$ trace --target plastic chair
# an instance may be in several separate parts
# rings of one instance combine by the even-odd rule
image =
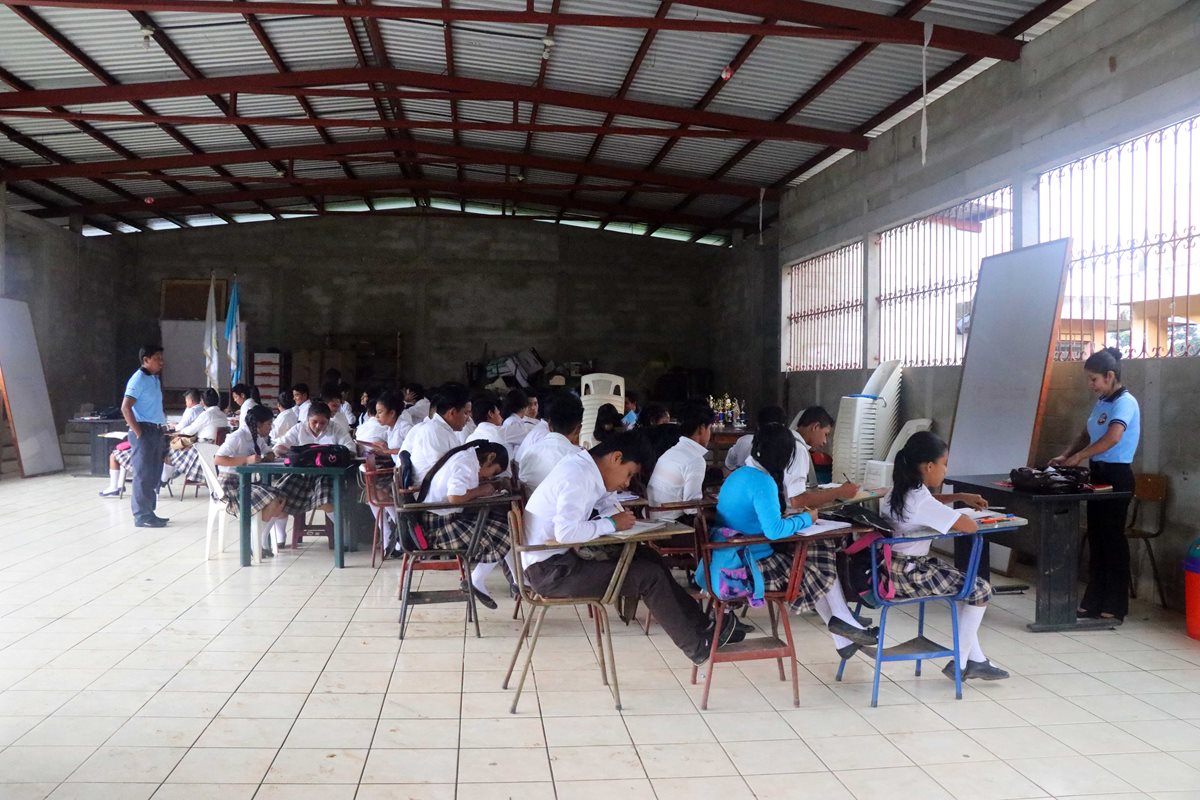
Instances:
[[[1134,494],[1131,504],[1129,522],[1125,531],[1127,539],[1143,541],[1150,561],[1153,578],[1159,595],[1160,603],[1164,609],[1168,607],[1158,566],[1153,551],[1151,541],[1161,535],[1164,528],[1168,490],[1167,476],[1160,474],[1148,473],[1136,476]],[[1144,506],[1148,503],[1157,505],[1153,526],[1149,528],[1139,527],[1139,514],[1144,512]],[[1131,559],[1130,580],[1130,598],[1136,598],[1137,583],[1133,574],[1133,559]]]
[[[597,634],[597,659],[603,684],[609,687],[613,696],[616,710],[622,710],[609,618],[604,603],[614,601],[620,588],[620,580],[611,581],[604,596],[545,597],[526,583],[521,553],[525,550],[522,503],[514,499],[509,510],[509,526],[516,580],[520,598],[532,611],[527,614],[501,687],[507,690],[522,648],[532,627],[532,635],[529,639],[527,655],[518,681],[510,712],[515,714],[534,655],[546,614],[551,608],[586,605],[593,619]]]
[[[954,595],[928,595],[916,597],[887,599],[875,596],[871,597],[880,610],[878,641],[876,645],[871,707],[877,707],[882,663],[894,661],[916,661],[915,675],[920,677],[922,661],[945,657],[953,657],[956,699],[962,699],[962,678],[959,660],[959,628],[957,603],[965,600],[972,591],[978,570],[983,541],[982,533],[954,533],[920,537],[880,538],[871,543],[871,586],[878,586],[878,547],[967,536],[973,536],[963,587]],[[918,628],[916,638],[889,648],[884,647],[888,612],[897,606],[918,605]],[[949,607],[952,630],[952,647],[947,647],[924,637],[926,603],[943,602]],[[842,659],[836,674],[836,680],[841,682],[848,659]],[[864,604],[860,600],[853,611],[856,615]]]
[[[199,442],[194,445],[198,453],[202,471],[210,493],[206,530],[206,560],[212,559],[212,539],[215,526],[218,530],[218,554],[225,551],[225,532],[229,515],[223,499],[224,494],[214,462],[218,447],[215,443]],[[258,532],[258,522],[257,515],[253,515],[251,522],[252,552],[252,563],[261,563],[261,542]],[[278,553],[277,546],[272,536],[272,553]]]
[[[592,373],[581,377],[581,399],[593,395],[608,397],[613,396],[624,398],[625,394],[623,377],[614,374],[602,373]]]

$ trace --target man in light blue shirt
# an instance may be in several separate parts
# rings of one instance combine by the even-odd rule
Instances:
[[[164,528],[168,520],[155,515],[158,487],[164,458],[167,453],[166,427],[160,376],[164,365],[163,350],[158,344],[141,347],[139,354],[141,367],[128,379],[121,407],[123,417],[130,428],[131,462],[133,473],[132,509],[136,527]]]

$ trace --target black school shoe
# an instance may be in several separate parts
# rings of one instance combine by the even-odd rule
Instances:
[[[469,590],[473,593],[478,603],[491,610],[494,610],[498,608],[496,601],[489,595],[475,587],[468,579],[463,579],[460,585],[461,591],[466,592]]]
[[[966,665],[962,670],[962,680],[975,679],[981,679],[987,681],[1008,679],[1011,675],[1006,671],[991,664],[989,659],[981,662],[968,660]],[[943,669],[941,673],[951,680],[955,678],[954,661],[950,661]]]
[[[827,626],[829,632],[843,637],[858,645],[871,647],[876,645],[878,641],[878,628],[867,628],[861,629],[835,616],[831,618]]]
[[[144,528],[162,528],[166,526],[167,520],[156,516],[152,514],[148,514],[137,517],[134,522],[135,527]]]
[[[727,645],[739,643],[745,639],[746,631],[739,629],[731,612],[727,612],[722,623],[721,638],[718,649]],[[689,656],[694,665],[700,666],[708,661],[711,651],[715,626],[715,621],[710,621],[698,649]]]

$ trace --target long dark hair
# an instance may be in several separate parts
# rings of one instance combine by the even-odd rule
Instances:
[[[504,445],[480,439],[471,441],[450,450],[441,457],[431,468],[422,481],[417,497],[417,502],[424,502],[430,490],[434,476],[444,467],[452,457],[468,449],[475,449],[481,467],[489,453],[495,456],[493,463],[498,464],[502,473],[508,466],[509,462],[508,451]]]
[[[751,455],[755,460],[774,480],[778,490],[781,512],[786,508],[786,499],[784,495],[784,473],[795,456],[796,440],[789,429],[781,424],[769,424],[757,430],[752,441]]]
[[[250,408],[247,412],[246,416],[245,425],[250,432],[256,457],[261,455],[259,444],[258,425],[273,420],[273,413],[265,406],[260,404]],[[269,443],[269,436],[268,435],[267,439]]]
[[[593,437],[597,442],[601,442],[617,433],[623,431],[622,416],[614,405],[606,403],[599,407],[593,432]]]
[[[260,390],[256,387],[251,387],[244,383],[238,383],[231,388],[231,395],[235,393],[241,395],[245,398],[253,400],[257,404],[261,404],[261,397]]]
[[[941,438],[929,431],[919,431],[911,436],[895,458],[893,474],[893,485],[888,503],[892,517],[899,519],[903,517],[908,494],[923,485],[923,481],[920,470],[920,465],[937,461],[948,451],[948,446]]]

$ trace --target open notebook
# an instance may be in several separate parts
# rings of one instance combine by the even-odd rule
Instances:
[[[645,520],[636,520],[631,528],[627,530],[615,532],[609,535],[617,536],[622,538],[650,532],[666,527],[666,523],[661,521]]]
[[[800,531],[798,535],[809,536],[823,534],[843,529],[847,529],[851,527],[850,523],[842,521],[822,519],[817,519],[813,525]]]

